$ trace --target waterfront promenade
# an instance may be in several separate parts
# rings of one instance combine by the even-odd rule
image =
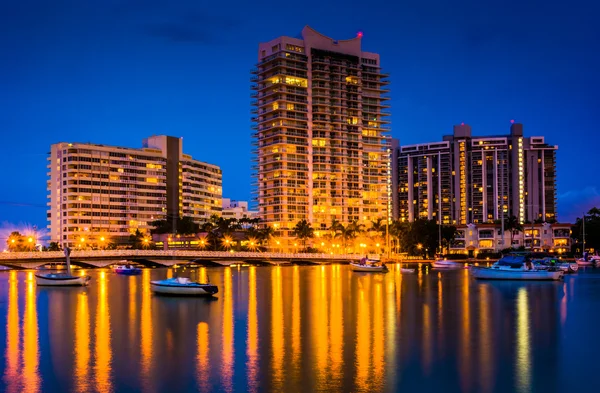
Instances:
[[[357,254],[296,253],[254,252],[204,251],[200,250],[90,250],[78,251],[71,252],[71,261],[91,267],[105,267],[121,260],[130,260],[145,265],[169,266],[188,263],[211,264],[226,266],[243,262],[274,265],[297,264],[314,264],[347,263],[358,260],[365,255]],[[34,268],[52,262],[64,262],[64,251],[46,251],[44,252],[10,252],[0,253],[0,265],[17,268]]]

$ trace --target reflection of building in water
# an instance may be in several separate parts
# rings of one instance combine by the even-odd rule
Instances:
[[[99,392],[108,392],[112,391],[112,356],[111,337],[110,314],[107,289],[107,280],[105,272],[101,271],[98,282],[98,301],[96,314],[95,335],[95,357],[94,361],[95,381],[95,385]]]
[[[74,368],[75,388],[76,392],[86,392],[90,390],[89,382],[90,382],[89,372],[91,355],[90,350],[90,319],[89,312],[88,297],[86,292],[81,292],[77,294],[77,300],[75,321],[75,325],[73,329],[75,350],[75,364]]]
[[[41,383],[39,372],[39,354],[38,327],[35,283],[31,273],[29,273],[26,285],[25,308],[23,323],[23,367],[22,371],[23,377],[23,383],[26,390],[33,393],[40,391]]]
[[[21,390],[20,385],[19,371],[20,349],[19,305],[18,302],[18,285],[17,272],[14,270],[9,273],[8,309],[7,313],[6,336],[6,350],[5,355],[6,363],[4,371],[4,380],[8,392],[17,392]]]
[[[232,274],[231,269],[227,268],[224,271],[224,276],[222,296],[222,311],[222,352],[221,375],[221,383],[225,391],[231,391],[232,385],[234,354],[234,317],[233,313],[234,309],[232,290]]]
[[[247,370],[248,390],[252,392],[257,391],[259,366],[258,363],[259,358],[258,351],[258,326],[257,303],[256,267],[251,266],[248,270],[248,305],[246,353],[248,359],[246,365]]]

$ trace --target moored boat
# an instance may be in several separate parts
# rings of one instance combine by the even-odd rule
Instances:
[[[152,291],[156,294],[187,296],[214,296],[218,291],[217,286],[207,283],[199,283],[184,277],[178,277],[169,279],[154,281],[150,282]]]
[[[449,260],[436,260],[432,263],[432,267],[438,269],[457,269],[464,268],[465,264]]]
[[[69,247],[65,247],[64,252],[66,259],[66,273],[38,273],[33,276],[35,276],[36,284],[42,286],[87,286],[92,276],[82,275],[75,276],[71,274],[70,255],[71,251]]]
[[[584,267],[590,266],[594,266],[594,262],[591,260],[587,260],[583,258],[580,258],[576,260],[577,265]]]
[[[495,280],[561,280],[565,272],[555,268],[550,268],[546,270],[542,270],[536,269],[529,259],[525,256],[519,255],[508,255],[499,260],[490,267],[471,267],[470,272],[476,279]]]
[[[353,271],[358,272],[378,272],[387,273],[388,269],[385,264],[372,264],[364,263],[366,264],[354,263],[350,263],[350,265]]]
[[[415,269],[404,268],[400,268],[400,271],[403,273],[414,273],[415,271]]]
[[[113,272],[117,274],[124,275],[136,275],[141,274],[142,270],[139,268],[133,265],[126,263],[128,264],[118,264],[114,266],[113,267]]]
[[[74,276],[69,274],[63,273],[49,273],[45,274],[35,274],[36,284],[40,286],[87,286],[92,276],[85,275],[81,276]]]

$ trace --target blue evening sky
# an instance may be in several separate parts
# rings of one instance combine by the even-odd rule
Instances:
[[[600,7],[593,1],[453,1],[431,0],[407,1],[305,1],[301,2],[110,0],[97,1],[61,0],[50,1],[10,0],[0,3],[0,128],[2,144],[0,158],[0,223],[46,225],[46,155],[52,142],[75,141],[139,147],[143,138],[156,133],[184,137],[184,151],[197,159],[219,165],[223,170],[223,196],[248,201],[251,188],[250,70],[256,62],[258,44],[281,35],[297,36],[306,24],[335,39],[348,39],[363,30],[363,50],[380,53],[384,69],[391,74],[392,135],[407,144],[439,140],[461,121],[472,125],[474,134],[508,133],[511,118],[524,124],[526,136],[543,135],[549,143],[559,145],[558,162],[559,220],[571,221],[585,209],[600,204],[600,186],[597,174],[600,76],[600,26],[596,19]]]

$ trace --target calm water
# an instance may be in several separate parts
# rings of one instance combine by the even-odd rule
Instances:
[[[475,282],[466,271],[442,272],[424,271],[420,274],[404,275],[395,270],[385,275],[352,273],[347,266],[213,268],[182,271],[180,275],[203,276],[207,273],[220,290],[216,300],[156,297],[150,293],[149,280],[172,276],[172,269],[145,270],[142,276],[126,277],[99,270],[86,271],[94,277],[89,288],[37,288],[31,272],[0,272],[0,370],[3,374],[0,391],[15,392],[63,391],[97,392],[144,391],[287,391],[405,391],[483,392],[488,391],[600,391],[598,372],[600,315],[600,272],[589,270],[556,283]]]

